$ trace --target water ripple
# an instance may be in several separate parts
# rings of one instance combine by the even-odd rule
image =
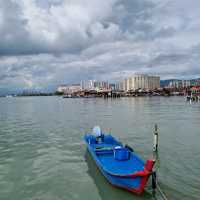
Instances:
[[[0,199],[7,200],[13,199],[30,200],[97,199],[106,199],[105,193],[109,194],[109,198],[117,200],[124,199],[138,199],[142,200],[153,199],[151,194],[147,192],[140,197],[133,195],[110,186],[98,172],[93,162],[85,159],[86,148],[82,140],[84,133],[88,131],[95,125],[99,125],[109,132],[111,127],[111,132],[123,142],[128,144],[146,160],[152,154],[153,132],[154,123],[158,123],[160,136],[159,155],[159,164],[160,166],[158,174],[160,184],[163,189],[168,195],[170,199],[197,200],[200,196],[200,176],[199,172],[200,160],[200,150],[199,146],[200,136],[199,131],[200,127],[199,123],[200,119],[200,104],[187,104],[182,97],[164,98],[160,97],[150,98],[126,98],[117,100],[89,99],[65,99],[54,97],[36,98],[13,98],[12,100],[0,99],[0,189]],[[159,194],[157,199],[160,199]]]

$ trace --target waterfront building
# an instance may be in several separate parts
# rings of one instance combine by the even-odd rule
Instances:
[[[122,90],[122,85],[124,85],[120,82],[119,82],[115,84],[115,90],[119,91]]]
[[[190,80],[182,80],[182,87],[185,88],[192,86],[191,85]]]
[[[94,90],[95,88],[95,82],[97,81],[93,80],[84,80],[86,81],[81,81],[81,85],[80,83],[81,87],[81,89],[84,90]]]
[[[123,81],[121,81],[116,84],[116,88],[117,90],[121,90],[122,91],[124,86]]]
[[[169,83],[168,87],[171,88],[178,88],[176,89],[186,88],[191,86],[191,84],[190,80],[171,80]]]
[[[125,82],[121,81],[118,86],[120,87],[118,89],[122,91],[123,89],[124,91],[124,83]]]
[[[200,93],[200,86],[193,86],[191,89],[192,92],[195,93]]]
[[[109,85],[109,89],[114,90],[116,90],[117,86],[117,84],[112,83],[114,84],[110,83]]]
[[[80,91],[81,89],[81,88],[80,84],[73,84],[71,85],[62,85],[57,88],[57,92],[60,92],[66,94],[72,94]]]
[[[127,91],[128,90],[128,86],[127,82],[128,84],[128,79],[124,79],[126,80],[123,80],[123,89],[121,90]]]
[[[104,81],[96,81],[95,84],[94,84],[96,89],[109,89],[109,83]]]
[[[124,80],[123,83],[123,89],[124,91],[133,90],[141,89],[152,90],[159,88],[160,88],[160,77],[158,76],[152,76],[141,74],[136,74]]]
[[[200,79],[192,79],[194,80],[190,80],[190,86],[199,86],[200,84]]]
[[[66,85],[62,85],[58,86],[58,87],[56,91],[62,93],[64,93],[67,89],[68,86]]]
[[[73,94],[77,92],[81,91],[81,87],[80,84],[71,84],[73,85],[69,85],[64,93],[67,94]]]
[[[84,90],[98,90],[105,89],[109,89],[109,83],[104,81],[88,80],[84,81],[81,81],[81,89]]]

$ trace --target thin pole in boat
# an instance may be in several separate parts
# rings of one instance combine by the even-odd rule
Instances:
[[[156,152],[158,151],[158,128],[157,124],[155,124],[154,131],[154,142],[153,151]]]

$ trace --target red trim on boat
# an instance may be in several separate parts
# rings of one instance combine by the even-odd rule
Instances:
[[[147,176],[151,173],[153,166],[155,162],[154,160],[147,160],[146,164],[145,162],[144,170],[138,171],[132,174],[115,174],[111,172],[110,172],[107,170],[103,169],[105,172],[113,176],[121,177],[132,178],[139,176],[141,177],[142,176]]]
[[[138,194],[138,195],[142,193],[145,187],[148,180],[153,167],[155,162],[154,160],[147,160],[147,162],[145,164],[145,169],[142,171],[140,171],[134,174],[128,176],[131,178],[139,176],[143,176],[143,178],[142,179],[139,187],[135,189],[131,188],[127,188],[122,186],[115,185],[111,183],[110,184],[116,187],[125,189],[126,190],[130,192]]]

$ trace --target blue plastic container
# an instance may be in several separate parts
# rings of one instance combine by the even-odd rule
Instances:
[[[127,160],[130,158],[130,151],[128,149],[118,146],[120,147],[115,147],[114,152],[114,158],[117,160],[122,160],[120,161]]]

